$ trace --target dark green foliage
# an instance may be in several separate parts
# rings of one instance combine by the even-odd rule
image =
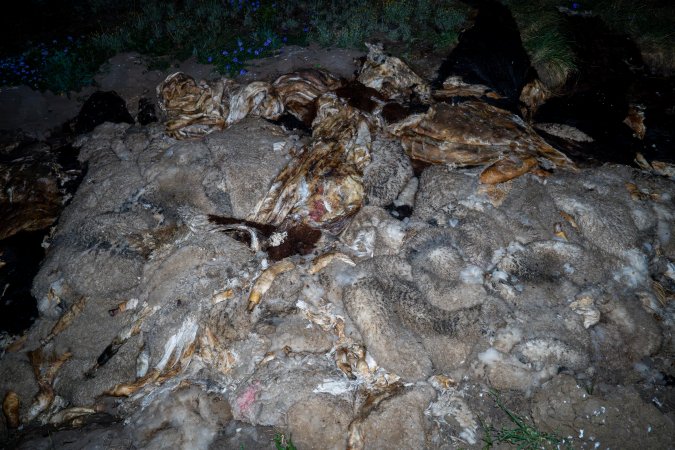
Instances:
[[[499,429],[486,424],[481,419],[481,425],[484,431],[483,441],[485,450],[492,448],[496,444],[510,444],[521,450],[525,450],[567,448],[571,448],[570,444],[561,437],[554,433],[541,432],[527,422],[525,418],[517,414],[506,407],[502,401],[498,392],[494,390],[490,390],[489,392],[500,410],[504,412],[515,426],[514,428],[503,427]]]
[[[407,48],[420,46],[446,50],[455,43],[459,29],[466,19],[466,8],[455,0],[380,0],[376,2],[361,0],[340,1],[324,0],[289,2],[270,0],[151,0],[143,2],[131,0],[112,2],[100,0],[85,0],[73,3],[73,17],[90,17],[88,28],[96,30],[79,39],[63,43],[41,44],[28,43],[25,51],[18,56],[6,57],[0,60],[0,85],[26,84],[37,89],[48,89],[59,93],[77,89],[90,83],[100,64],[113,55],[123,51],[136,51],[149,57],[152,68],[167,68],[172,61],[194,56],[201,62],[214,64],[219,73],[230,75],[242,73],[245,60],[274,54],[284,43],[305,45],[313,41],[325,46],[361,48],[366,40],[385,40],[404,43]]]

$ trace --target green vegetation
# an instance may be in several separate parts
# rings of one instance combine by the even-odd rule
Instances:
[[[90,17],[97,30],[77,39],[69,36],[67,42],[27,43],[27,48],[21,54],[0,58],[0,85],[26,84],[36,89],[66,92],[90,83],[99,65],[114,54],[124,51],[136,51],[151,58],[150,66],[160,68],[194,55],[200,62],[213,64],[220,73],[230,75],[243,73],[245,60],[274,54],[284,43],[305,45],[313,41],[325,46],[363,48],[364,42],[373,39],[405,43],[403,49],[427,49],[445,51],[456,42],[460,27],[465,21],[467,8],[456,0],[379,0],[375,2],[363,0],[321,0],[290,2],[270,0],[151,0],[143,2],[128,0],[109,2],[98,0],[80,0],[75,7],[80,18],[84,13]]]
[[[507,408],[502,401],[498,392],[494,390],[488,391],[497,405],[508,417],[511,422],[515,425],[515,428],[502,427],[501,429],[497,429],[480,421],[484,431],[483,443],[485,443],[484,450],[490,449],[496,444],[510,444],[515,446],[520,450],[532,450],[544,448],[571,448],[570,443],[566,441],[555,433],[548,433],[540,431],[528,424],[524,418]]]
[[[558,8],[565,7],[580,14],[598,15],[614,32],[625,33],[634,39],[641,51],[646,63],[654,69],[667,72],[675,70],[675,3],[663,2],[656,0],[594,0],[582,1],[534,0],[530,1],[514,0],[501,0],[511,9],[520,29],[524,46],[528,52],[535,68],[543,82],[553,89],[560,87],[577,70],[573,46]]]
[[[460,0],[302,0],[291,2],[271,0],[119,0],[112,2],[101,0],[74,0],[63,7],[62,17],[51,17],[59,12],[42,0],[26,0],[38,20],[34,21],[26,11],[21,17],[25,25],[13,24],[12,40],[2,47],[11,54],[0,55],[0,86],[25,84],[37,89],[64,93],[92,83],[93,76],[106,59],[121,51],[136,51],[148,57],[151,68],[165,68],[175,61],[194,56],[201,62],[213,64],[220,73],[232,76],[243,72],[245,60],[277,53],[284,44],[306,45],[313,41],[321,45],[364,49],[365,41],[382,41],[388,51],[411,58],[427,54],[445,55],[456,42],[461,29],[466,23],[471,9]],[[580,13],[598,14],[610,27],[634,36],[650,66],[667,70],[675,70],[675,4],[656,0],[596,0],[574,2],[567,0],[502,0],[512,11],[521,31],[524,45],[543,81],[551,88],[560,87],[576,70],[575,54],[558,7],[567,7]],[[56,26],[53,37],[46,35],[52,23]]]
[[[285,435],[278,433],[274,436],[274,442],[276,450],[297,450],[292,441],[293,440],[289,437],[287,441]]]
[[[661,2],[654,0],[595,0],[588,5],[596,13],[612,28],[617,31],[626,33],[632,37],[638,45],[647,64],[654,69],[666,72],[675,71],[675,2]]]
[[[571,41],[565,30],[561,15],[556,8],[558,1],[546,0],[527,2],[516,0],[503,1],[511,10],[520,29],[523,44],[531,60],[541,79],[548,87],[555,88],[562,86],[568,78],[576,69],[576,63]]]

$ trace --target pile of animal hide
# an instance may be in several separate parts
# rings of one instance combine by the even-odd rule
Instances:
[[[305,70],[283,75],[271,83],[258,81],[242,86],[227,77],[212,83],[198,82],[181,72],[171,75],[157,87],[160,108],[167,117],[166,132],[177,139],[196,138],[227,127],[251,115],[275,121],[286,113],[312,127],[312,143],[301,150],[276,179],[266,196],[248,219],[260,223],[283,226],[293,222],[338,232],[363,204],[363,173],[369,162],[372,143],[376,136],[399,140],[411,159],[431,164],[450,164],[458,167],[487,166],[480,176],[481,182],[487,184],[502,183],[533,170],[543,176],[555,168],[574,169],[574,165],[566,156],[549,145],[518,116],[489,104],[485,100],[499,95],[484,86],[467,85],[454,77],[449,78],[440,90],[433,92],[428,84],[399,59],[384,54],[381,47],[368,44],[369,52],[356,80],[338,79],[325,70]],[[447,102],[458,98],[469,99],[457,103]]]

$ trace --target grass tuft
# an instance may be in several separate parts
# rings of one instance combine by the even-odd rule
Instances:
[[[565,30],[562,18],[555,8],[557,3],[550,0],[541,0],[537,2],[524,2],[516,0],[504,1],[509,6],[520,29],[523,44],[530,57],[533,66],[544,84],[550,89],[554,90],[563,86],[568,79],[577,71],[576,57],[570,40]]]
[[[489,394],[494,400],[496,404],[508,417],[515,427],[511,428],[504,427],[498,429],[486,424],[481,419],[481,425],[484,431],[483,441],[485,450],[492,448],[496,444],[510,444],[515,446],[520,450],[532,450],[546,448],[566,448],[571,449],[571,445],[555,433],[549,433],[540,431],[526,422],[525,418],[508,409],[503,403],[499,394],[496,390],[490,389]]]

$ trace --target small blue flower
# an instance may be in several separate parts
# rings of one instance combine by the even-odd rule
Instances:
[[[222,53],[223,56],[227,56],[229,54],[227,50],[223,50]]]
[[[208,62],[211,63],[213,59],[210,55],[207,59]]]
[[[304,27],[303,28],[303,32],[307,33],[309,30],[310,29],[306,26]]]
[[[234,57],[232,61],[235,63],[239,63],[239,61],[237,57]]]
[[[226,66],[226,70],[228,70],[229,71],[231,67],[230,64],[227,64]]]
[[[250,55],[251,51],[251,48],[248,48],[247,50],[247,54],[248,52]]]
[[[239,73],[241,74],[239,75],[243,75],[247,73],[248,72],[244,69],[241,69]]]
[[[282,40],[285,44],[287,42],[287,38],[288,37],[284,36],[283,35]]]
[[[256,56],[259,55],[260,51],[259,53],[259,50],[255,50],[254,53]]]
[[[233,52],[233,54],[237,54],[238,52],[238,51],[236,48]]]
[[[576,10],[577,9],[580,7],[580,4],[575,2],[573,3],[572,4],[572,9]]]
[[[71,36],[67,36],[67,40],[68,40],[72,42],[73,41],[73,37]]]

